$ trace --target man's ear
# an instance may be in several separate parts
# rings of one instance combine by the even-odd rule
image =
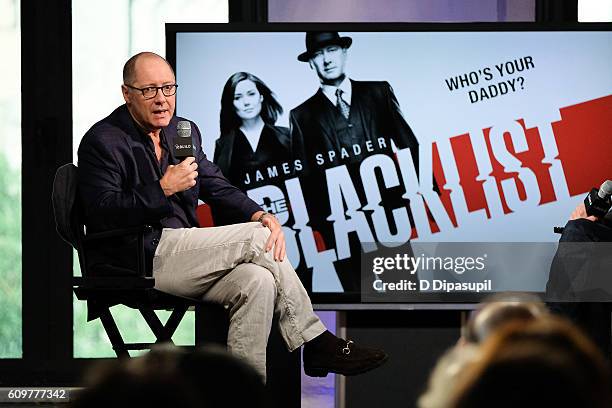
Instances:
[[[124,100],[128,105],[130,101],[129,89],[127,86],[122,84],[121,87],[122,93]]]
[[[308,62],[310,67],[310,69],[314,69],[314,66],[312,60],[308,60],[310,61]]]

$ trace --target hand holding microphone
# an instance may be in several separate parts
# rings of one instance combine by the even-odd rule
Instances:
[[[191,133],[191,123],[188,121],[179,121],[177,125],[177,136],[172,145],[174,157],[184,160],[177,165],[169,165],[164,175],[160,180],[160,184],[166,196],[167,197],[177,192],[184,191],[194,186],[196,183],[198,165],[195,161],[195,151],[192,140]]]
[[[593,188],[585,198],[583,202],[578,205],[570,215],[570,220],[585,219],[595,222],[602,218],[604,218],[612,206],[612,180],[606,180],[600,187],[599,189]],[[554,227],[554,232],[561,234],[563,233],[564,227]]]
[[[584,202],[586,213],[591,216],[602,218],[608,213],[612,205],[611,197],[612,195],[612,180],[607,180],[601,185],[600,189],[593,188],[589,194],[585,197]]]
[[[612,205],[611,199],[612,191],[612,181],[607,180],[601,185],[600,189],[593,188],[587,195],[584,200],[572,213],[570,217],[571,220],[582,218],[588,219],[595,222],[599,218],[603,218],[609,211]]]
[[[177,165],[169,165],[164,175],[160,180],[160,184],[166,196],[167,197],[177,192],[184,191],[192,187],[196,184],[196,179],[198,175],[197,169],[198,167],[194,157],[188,157]]]
[[[586,208],[584,203],[580,203],[573,211],[570,216],[570,220],[573,220],[582,218],[587,219],[591,221],[597,221],[597,217],[590,215],[587,214]]]

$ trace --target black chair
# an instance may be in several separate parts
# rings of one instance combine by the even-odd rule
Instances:
[[[145,267],[144,254],[144,236],[147,226],[94,233],[87,233],[77,195],[77,167],[72,163],[61,166],[56,172],[53,187],[52,199],[58,234],[77,251],[82,277],[73,277],[73,289],[78,299],[88,302],[88,321],[100,318],[117,357],[129,357],[129,350],[144,350],[159,342],[172,342],[171,337],[189,308],[195,308],[195,338],[196,346],[214,343],[226,346],[229,323],[228,311],[221,305],[170,295],[154,289],[154,279]],[[300,350],[289,353],[283,344],[275,318],[267,347],[267,362],[268,380],[266,385],[269,407],[300,406]],[[136,268],[126,268],[122,265],[88,265],[87,253],[104,241],[126,235],[137,237],[135,250]],[[156,343],[125,343],[110,311],[111,306],[122,304],[139,311],[156,337]],[[154,310],[171,310],[172,312],[165,325],[159,319]]]
[[[143,237],[148,226],[135,227],[87,234],[77,194],[77,167],[72,163],[61,166],[56,173],[53,186],[52,200],[58,234],[77,251],[82,277],[73,277],[73,289],[78,299],[88,302],[88,321],[100,318],[117,357],[129,357],[129,350],[138,350],[149,349],[152,345],[162,342],[172,342],[172,336],[189,308],[195,308],[196,318],[196,344],[210,342],[226,344],[228,323],[227,313],[222,306],[203,302],[193,299],[175,296],[154,289],[155,280],[145,268],[145,261]],[[136,268],[126,268],[121,265],[104,264],[92,266],[88,265],[88,255],[92,249],[108,240],[129,235],[136,237],[134,256],[137,261]],[[139,311],[156,337],[156,343],[125,343],[125,342],[109,309],[118,303]],[[162,324],[154,310],[172,310],[166,324]],[[203,325],[211,330],[202,331]]]

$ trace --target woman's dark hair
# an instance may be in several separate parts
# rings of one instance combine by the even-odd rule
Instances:
[[[237,116],[233,103],[236,86],[242,81],[249,80],[253,82],[261,95],[263,96],[262,107],[260,114],[265,124],[274,125],[279,115],[283,114],[283,109],[270,89],[259,77],[247,72],[237,72],[230,76],[225,85],[222,92],[220,118],[220,125],[221,137],[225,136],[232,130],[238,128],[241,124],[241,119]]]

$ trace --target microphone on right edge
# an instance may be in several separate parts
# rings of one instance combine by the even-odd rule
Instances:
[[[612,206],[612,180],[606,180],[601,186],[599,190],[594,188],[588,193],[584,200],[585,208],[587,215],[600,218],[604,218]],[[562,234],[565,228],[563,227],[554,227],[554,232],[558,234]]]
[[[601,186],[599,190],[593,188],[585,198],[584,201],[586,211],[588,215],[603,218],[608,212],[612,206],[612,202],[611,198],[612,194],[612,180],[606,180]]]

